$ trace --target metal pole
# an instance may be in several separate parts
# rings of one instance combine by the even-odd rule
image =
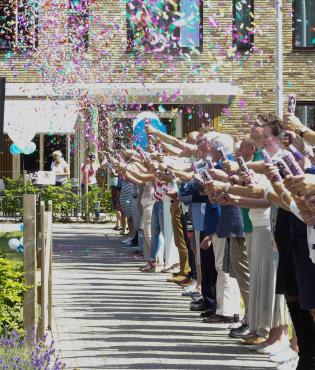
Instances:
[[[283,23],[282,4],[282,0],[275,0],[276,20],[276,113],[279,118],[283,119]]]

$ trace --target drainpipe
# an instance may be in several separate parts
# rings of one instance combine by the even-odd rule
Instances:
[[[282,0],[275,0],[276,20],[276,113],[279,118],[283,119],[283,30],[283,23],[282,4]]]

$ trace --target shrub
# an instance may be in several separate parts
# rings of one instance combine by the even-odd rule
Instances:
[[[53,207],[53,211],[54,217],[63,220],[68,220],[69,216],[73,215],[78,208],[79,202],[79,196],[72,191],[72,187],[70,183],[68,183],[62,186],[47,186],[40,189],[41,195],[41,200],[44,200],[45,202],[52,201]]]
[[[58,357],[56,359],[53,340],[49,346],[45,346],[45,343],[41,342],[37,342],[34,346],[30,347],[26,344],[25,340],[23,340],[17,332],[12,332],[11,334],[0,337],[0,364],[1,368],[9,370],[13,369],[34,370],[40,370],[44,369],[55,370],[60,370],[64,368],[64,366]]]
[[[3,203],[3,211],[4,215],[10,215],[8,216],[17,215],[23,215],[23,196],[25,193],[29,194],[33,194],[39,191],[30,181],[25,181],[21,178],[16,180],[8,179],[5,180],[5,189],[2,195],[4,196]]]
[[[4,257],[0,257],[0,333],[4,333],[6,331],[10,331],[14,330],[19,332],[23,332],[23,300],[24,294],[27,290],[23,280],[23,263],[15,261],[10,261]]]

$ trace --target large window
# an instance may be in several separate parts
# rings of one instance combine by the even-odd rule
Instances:
[[[4,51],[12,50],[24,52],[36,48],[38,43],[38,30],[37,26],[38,16],[38,0],[0,0],[0,50],[6,50]]]
[[[155,53],[176,51],[183,50],[191,50],[195,49],[202,50],[202,10],[203,0],[127,0],[127,33],[128,45],[127,50],[132,51],[157,52]]]
[[[315,0],[293,0],[293,44],[294,48],[315,49]]]
[[[315,102],[298,102],[297,105],[296,112],[296,116],[299,117],[302,123],[313,130],[315,130]]]
[[[80,51],[84,51],[88,49],[89,39],[89,0],[69,0],[69,15],[68,20],[69,38],[69,42],[73,45],[75,50]]]
[[[233,45],[237,47],[238,50],[242,50],[247,51],[252,49],[254,45],[254,0],[233,0]]]

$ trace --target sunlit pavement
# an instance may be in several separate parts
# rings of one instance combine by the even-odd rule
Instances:
[[[215,370],[238,369],[259,369],[274,368],[273,364],[267,361],[266,357],[255,355],[246,347],[239,345],[237,340],[231,340],[228,336],[228,326],[202,324],[198,314],[189,311],[189,299],[181,297],[180,288],[174,284],[166,283],[167,274],[141,274],[138,269],[142,264],[133,258],[128,248],[122,248],[117,233],[113,232],[110,225],[55,225],[54,240],[54,272],[53,276],[54,292],[54,336],[68,369],[211,369]]]

